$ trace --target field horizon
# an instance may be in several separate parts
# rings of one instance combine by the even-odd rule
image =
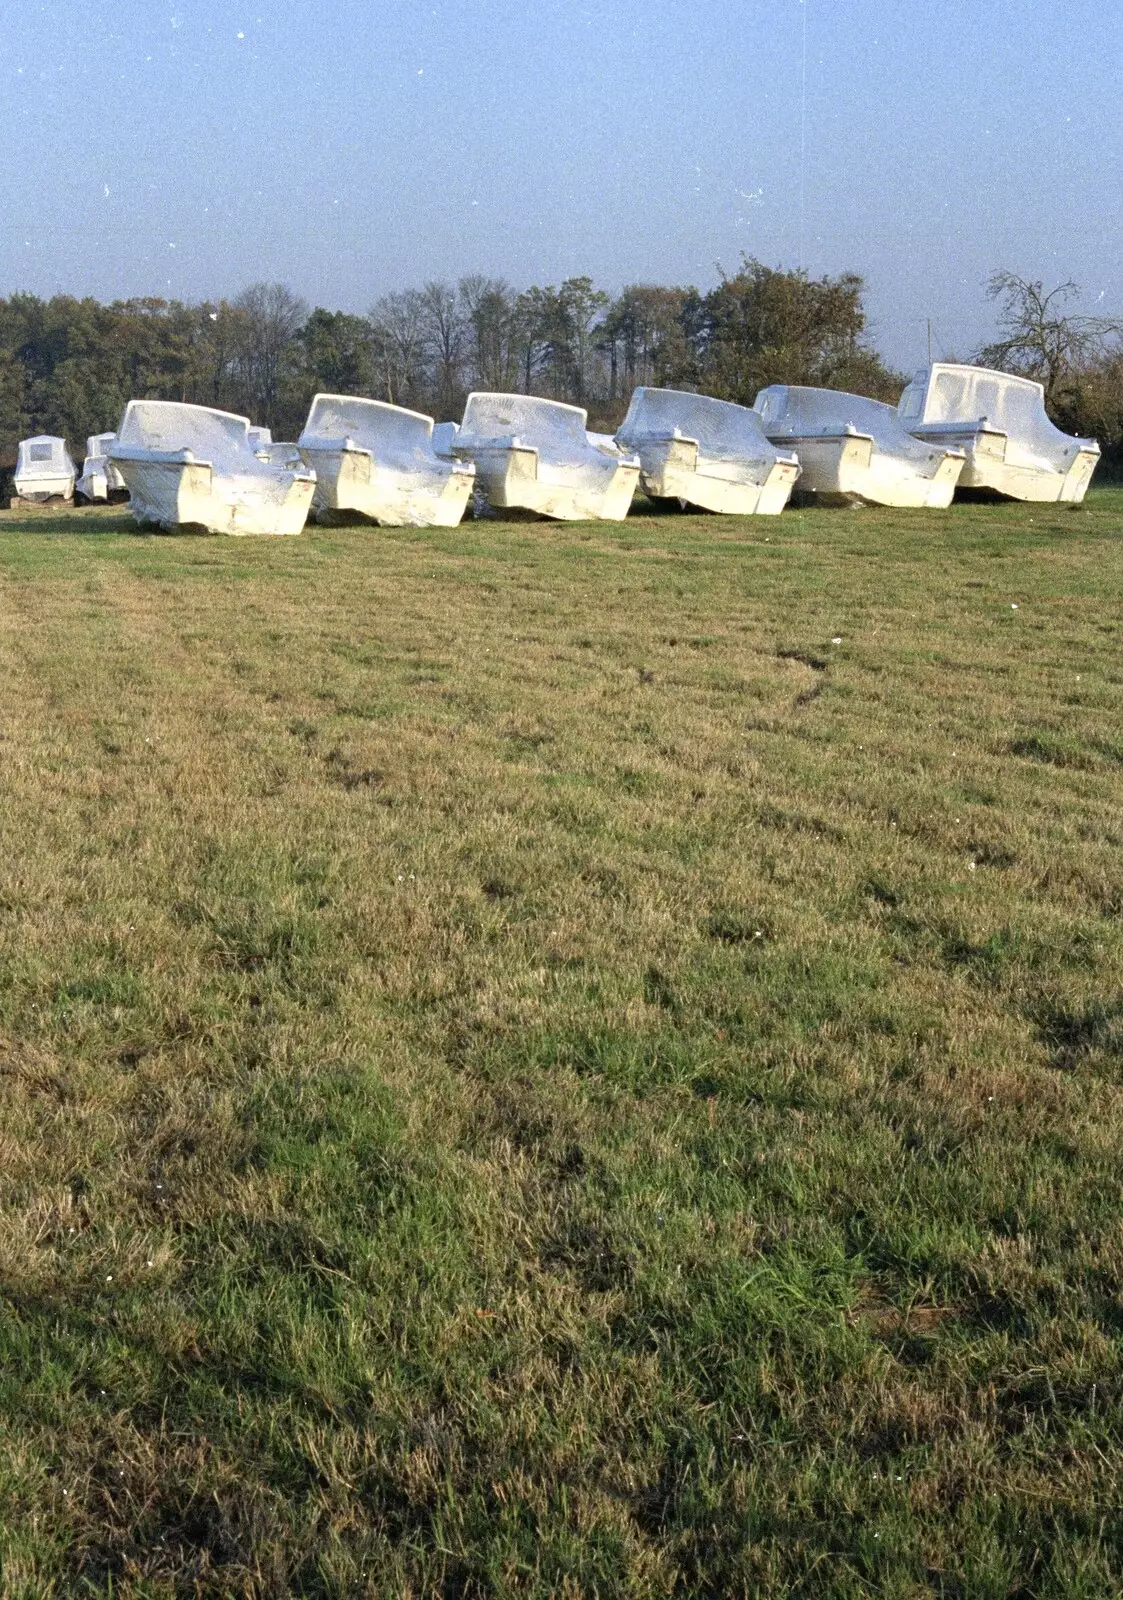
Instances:
[[[1082,507],[956,504],[947,512],[789,510],[779,517],[631,516],[623,524],[469,521],[457,529],[309,528],[297,539],[172,538],[135,531],[126,508],[0,516],[0,1596],[707,1595],[1085,1597],[1123,1590],[1123,1229],[1118,1188],[1123,1159],[1123,489],[1099,487]]]

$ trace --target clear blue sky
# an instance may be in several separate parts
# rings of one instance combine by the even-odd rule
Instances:
[[[1123,314],[1123,11],[1118,0],[528,0],[245,0],[118,0],[111,5],[9,1],[0,14],[0,292],[219,297],[260,278],[282,280],[317,304],[362,311],[383,291],[477,269],[540,285],[585,271],[610,290],[630,281],[691,282],[707,288],[746,251],[771,264],[865,274],[875,342],[905,369],[924,358],[925,318],[933,318],[938,352],[970,353],[992,328],[983,282],[994,267],[1081,284],[1087,305]]]

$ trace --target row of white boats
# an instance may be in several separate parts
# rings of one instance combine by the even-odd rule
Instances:
[[[726,514],[778,514],[794,494],[833,503],[946,508],[958,486],[1033,502],[1081,502],[1101,453],[1095,441],[1067,437],[1048,420],[1041,384],[973,366],[942,363],[927,368],[905,389],[897,406],[834,390],[780,385],[761,390],[751,409],[691,392],[639,387],[615,436],[588,432],[586,411],[567,404],[519,394],[472,393],[460,423],[442,422],[384,402],[352,396],[317,394],[298,441],[279,444],[245,417],[184,403],[130,400],[117,433],[91,436],[80,478],[62,439],[43,436],[21,442],[15,480],[17,498],[27,501],[71,498],[76,489],[90,501],[127,491],[137,520],[169,529],[196,527],[227,534],[297,534],[310,514],[323,521],[364,518],[382,525],[455,526],[471,500],[478,514],[519,510],[562,520],[624,519],[638,486],[648,497]]]

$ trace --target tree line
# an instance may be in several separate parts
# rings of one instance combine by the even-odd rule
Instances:
[[[384,294],[364,316],[310,306],[283,284],[257,283],[230,300],[192,304],[152,297],[115,301],[15,294],[0,302],[0,465],[12,462],[17,440],[37,432],[63,435],[80,454],[87,434],[114,428],[128,398],[151,397],[196,402],[247,414],[282,438],[295,438],[317,390],[367,395],[455,420],[471,388],[532,393],[584,405],[594,427],[615,428],[637,383],[690,388],[749,405],[760,388],[774,381],[828,386],[895,401],[906,379],[887,365],[868,341],[863,279],[856,274],[816,277],[748,259],[706,293],[694,287],[632,284],[613,297],[584,276],[525,290],[483,273]],[[1071,431],[1095,433],[1109,447],[1123,439],[1123,366],[1116,323],[1065,312],[1075,288],[1069,283],[1052,292],[1007,272],[992,279],[991,292],[1000,304],[1000,340],[978,354],[983,361],[1043,378],[1052,412]]]

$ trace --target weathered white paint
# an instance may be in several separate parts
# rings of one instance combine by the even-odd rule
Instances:
[[[76,490],[89,501],[106,501],[110,493],[125,491],[125,481],[107,456],[108,445],[116,439],[116,434],[109,432],[88,437],[86,453],[81,474],[77,479]]]
[[[834,390],[799,386],[774,385],[761,391],[753,402],[767,437],[776,445],[795,449],[802,470],[797,494],[833,503],[940,508],[949,506],[965,460],[962,450],[941,441],[922,445],[901,425],[894,407],[868,398]]]
[[[523,509],[558,520],[624,520],[639,478],[640,460],[623,453],[607,435],[607,444],[593,443],[586,431],[587,413],[581,408],[527,395],[473,393],[468,397],[463,422],[448,446],[459,459],[474,462],[479,487],[489,509]]]
[[[455,526],[460,522],[475,479],[473,466],[436,453],[433,446],[434,425],[431,418],[384,402],[358,397],[318,394],[313,401],[298,447],[305,462],[316,470],[315,513],[329,520],[353,513],[387,526]]]
[[[212,532],[239,535],[293,535],[303,530],[315,486],[315,474],[303,464],[293,446],[251,446],[249,419],[209,408],[167,401],[133,400],[128,404],[116,439],[108,446],[108,457],[127,483],[135,518],[171,530],[195,525]]]
[[[1097,441],[1068,436],[1054,426],[1046,414],[1043,386],[1032,380],[967,364],[937,363],[921,371],[903,392],[897,408],[900,421],[919,441],[956,446],[965,452],[966,462],[960,483],[963,488],[986,489],[1022,501],[1081,503],[1101,454]]]
[[[716,512],[730,514],[778,514],[787,502],[801,470],[795,452],[777,450],[764,434],[759,416],[751,409],[703,395],[641,386],[634,391],[628,412],[615,437],[620,445],[638,454],[641,463],[640,484],[648,497],[676,499]]]
[[[21,441],[18,447],[14,484],[17,497],[31,503],[42,503],[54,498],[71,499],[75,488],[76,470],[65,439],[54,436],[40,435]]]

